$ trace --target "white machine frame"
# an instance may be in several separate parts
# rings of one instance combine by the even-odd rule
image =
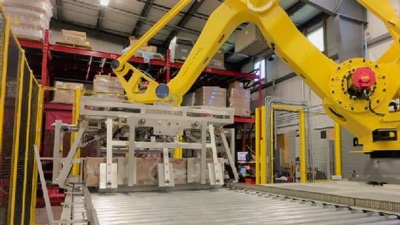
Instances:
[[[175,187],[173,166],[168,155],[176,148],[195,150],[200,160],[200,185],[206,185],[208,175],[209,185],[216,186],[224,185],[224,176],[222,166],[218,161],[216,139],[216,132],[221,137],[228,162],[233,169],[235,181],[239,180],[235,167],[234,158],[226,137],[225,131],[222,126],[233,123],[233,109],[229,108],[196,106],[192,107],[174,107],[166,104],[154,105],[137,104],[113,99],[107,99],[90,96],[82,96],[80,102],[80,116],[81,122],[79,130],[76,125],[64,124],[60,121],[56,121],[55,126],[56,137],[54,148],[53,182],[58,184],[62,187],[66,187],[67,177],[73,163],[80,163],[73,156],[78,148],[84,131],[93,127],[98,128],[105,125],[106,131],[106,162],[100,164],[99,188],[104,190],[109,189],[115,189],[119,186],[133,187],[137,186],[136,176],[137,170],[135,155],[144,149],[148,151],[161,152],[163,160],[158,166],[158,179],[159,187]],[[61,140],[65,131],[79,132],[72,146],[67,158],[63,159],[60,153]],[[180,136],[193,130],[201,131],[201,140],[197,142],[180,142],[176,136]],[[112,137],[116,127],[120,127],[121,125],[129,127],[129,137],[127,141],[116,140]],[[144,127],[152,127],[154,136],[151,136],[150,141],[138,141],[136,135],[136,130]],[[127,159],[120,158],[113,162],[113,156],[116,151],[122,151],[128,154]],[[197,172],[194,165],[188,165],[188,177],[191,177],[191,173]],[[162,135],[174,141],[157,140],[156,135]],[[212,162],[207,164],[206,157],[208,150],[210,150]],[[188,184],[194,181],[188,178]],[[234,138],[234,131],[230,134]]]

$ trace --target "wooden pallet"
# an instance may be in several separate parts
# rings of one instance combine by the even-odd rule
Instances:
[[[92,46],[84,45],[76,44],[65,42],[56,42],[56,45],[69,47],[78,48],[89,50],[93,49],[90,47]]]

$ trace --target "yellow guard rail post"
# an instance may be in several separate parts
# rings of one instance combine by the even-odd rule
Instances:
[[[337,122],[336,121],[334,125],[335,139],[334,143],[335,149],[335,175],[338,176],[342,176],[342,166],[341,147],[341,127],[339,123]]]
[[[77,89],[75,92],[75,97],[73,107],[72,124],[77,125],[78,125],[79,121],[80,107],[80,99],[82,95],[82,89]],[[72,175],[75,176],[79,175],[80,171],[80,165],[78,164],[73,164],[72,171]],[[75,140],[77,136],[77,132],[72,132],[71,135],[71,145]],[[75,158],[80,158],[80,148],[78,148],[74,157]]]
[[[22,201],[23,199],[23,206],[27,204],[26,201],[26,196],[27,188],[32,188],[33,190],[33,187],[29,185],[28,187],[27,183],[28,167],[28,163],[29,151],[32,151],[32,146],[29,146],[30,141],[30,137],[29,133],[31,124],[30,125],[31,120],[32,100],[32,91],[33,79],[31,76],[32,73],[30,71],[29,76],[29,95],[23,97],[28,98],[28,109],[26,117],[27,115],[27,124],[25,142],[26,142],[25,147],[24,172],[23,196]],[[21,217],[24,218],[26,213],[25,208],[26,207],[22,207],[22,213]],[[22,57],[25,62],[25,53]],[[24,223],[24,219],[22,219],[20,223]],[[28,70],[30,68],[24,68],[24,70]],[[23,63],[24,67],[25,63]],[[21,75],[24,76],[24,74]],[[30,198],[29,201],[31,200]]]
[[[19,57],[19,70],[17,76],[17,88],[18,92],[16,102],[16,112],[14,120],[15,120],[14,129],[14,133],[13,148],[14,150],[12,154],[12,158],[10,182],[10,189],[9,208],[8,213],[9,211],[9,217],[8,224],[13,224],[15,216],[19,216],[23,217],[23,215],[16,215],[15,209],[16,207],[17,182],[18,166],[18,160],[20,156],[19,153],[19,145],[21,122],[21,113],[23,93],[23,87],[24,63],[24,57]],[[21,49],[20,56],[25,55]],[[24,199],[21,200],[24,201]]]
[[[260,168],[260,143],[261,139],[260,132],[261,125],[260,116],[260,108],[256,108],[255,113],[255,166],[256,170],[255,174],[256,178],[256,184],[260,184],[260,177],[261,173]]]
[[[266,126],[266,108],[264,105],[261,109],[260,124],[261,124],[260,129],[261,127],[260,154],[261,159],[260,162],[260,171],[261,169],[260,176],[260,184],[266,184],[267,182],[267,163],[266,158],[267,160],[267,153],[266,132],[267,127]]]

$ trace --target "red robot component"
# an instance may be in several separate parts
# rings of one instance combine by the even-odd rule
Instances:
[[[369,89],[375,84],[376,80],[375,72],[369,68],[367,67],[363,67],[365,68],[360,68],[356,69],[354,73],[353,72],[352,81],[353,85],[359,90],[365,89]]]

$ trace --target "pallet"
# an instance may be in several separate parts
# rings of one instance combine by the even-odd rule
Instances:
[[[72,43],[64,42],[56,42],[56,45],[62,46],[75,48],[79,48],[89,50],[93,49],[90,47],[92,46],[84,45],[76,44]]]

